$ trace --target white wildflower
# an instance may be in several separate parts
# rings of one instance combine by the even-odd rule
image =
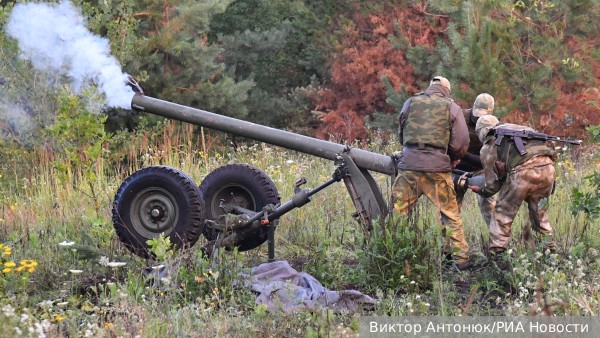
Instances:
[[[104,256],[101,256],[99,260],[99,264],[103,266],[107,266],[108,265],[110,261],[108,257]]]
[[[29,317],[29,315],[24,313],[22,314],[21,315],[20,322],[23,323],[27,321],[28,321]]]
[[[165,265],[164,264],[160,264],[160,265],[150,267],[153,269],[151,270],[154,270],[161,269],[165,267]]]
[[[84,271],[82,270],[73,269],[68,271],[71,273],[74,274],[80,274]]]
[[[45,319],[40,323],[35,323],[35,330],[37,333],[39,338],[46,337],[45,331],[46,332],[50,329],[51,323],[46,319]]]
[[[15,309],[9,304],[6,305],[2,307],[2,311],[5,317],[11,317],[15,315]]]
[[[58,244],[60,246],[67,247],[71,246],[75,244],[75,242],[71,241],[64,241]]]
[[[121,267],[126,265],[126,262],[110,262],[106,265],[112,268]]]

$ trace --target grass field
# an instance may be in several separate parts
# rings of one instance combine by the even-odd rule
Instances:
[[[500,271],[489,266],[470,272],[447,271],[441,267],[440,231],[434,209],[424,198],[420,205],[418,223],[405,227],[388,227],[388,236],[374,236],[367,242],[362,227],[350,216],[355,210],[343,184],[338,183],[315,195],[311,203],[283,216],[276,234],[276,258],[290,261],[298,270],[311,274],[331,290],[356,289],[379,299],[376,308],[356,313],[336,313],[323,309],[309,309],[292,313],[269,312],[264,305],[255,305],[255,295],[238,281],[249,269],[267,261],[266,245],[248,252],[220,252],[209,262],[198,251],[203,239],[190,249],[173,253],[167,251],[163,262],[146,261],[132,254],[119,243],[111,222],[112,201],[117,188],[127,176],[140,168],[159,163],[180,169],[199,183],[211,170],[229,163],[248,163],[261,169],[273,179],[284,202],[292,197],[294,180],[304,175],[310,188],[329,179],[334,169],[332,162],[263,144],[213,147],[209,139],[197,139],[190,127],[178,128],[171,124],[154,137],[132,134],[118,166],[99,157],[91,160],[93,170],[85,172],[76,166],[56,167],[57,156],[37,149],[15,159],[12,169],[2,173],[2,196],[0,208],[0,336],[138,336],[142,337],[283,336],[357,336],[359,315],[598,315],[600,311],[600,223],[582,212],[573,214],[571,207],[572,189],[576,187],[585,192],[592,188],[584,178],[600,168],[600,160],[590,152],[581,151],[576,158],[569,152],[562,153],[557,166],[557,188],[550,200],[550,218],[560,250],[554,254],[524,243],[521,238],[528,221],[525,209],[521,210],[514,224],[510,264],[513,271]],[[467,239],[473,252],[485,256],[488,233],[472,193],[468,192],[462,213]],[[160,262],[173,269],[169,279],[153,283],[143,270]],[[388,143],[384,146],[364,146],[376,152],[390,153],[400,146]],[[389,177],[377,176],[384,194],[388,197],[391,184]]]

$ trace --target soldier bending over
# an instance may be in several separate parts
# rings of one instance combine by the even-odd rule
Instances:
[[[480,153],[485,175],[485,185],[481,188],[477,186],[469,186],[472,190],[484,197],[489,197],[498,192],[497,200],[489,226],[490,232],[490,251],[497,254],[505,251],[508,247],[511,235],[511,226],[521,204],[525,201],[528,205],[530,222],[534,230],[544,235],[551,237],[551,241],[546,244],[547,248],[554,250],[557,246],[553,240],[553,231],[550,225],[547,210],[547,203],[541,202],[550,196],[553,191],[555,176],[554,164],[556,155],[552,149],[548,148],[542,140],[514,138],[502,136],[502,130],[518,130],[535,131],[530,128],[512,124],[499,124],[498,119],[491,115],[480,117],[477,123],[476,129],[483,146]]]

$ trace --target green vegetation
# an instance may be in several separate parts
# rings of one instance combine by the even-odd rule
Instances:
[[[514,224],[509,271],[499,271],[490,266],[464,273],[443,268],[437,210],[422,200],[417,221],[378,224],[368,236],[352,216],[354,208],[343,184],[335,184],[314,196],[312,203],[283,216],[276,233],[276,257],[315,277],[330,289],[358,289],[380,300],[376,307],[354,315],[315,309],[287,314],[268,312],[265,306],[255,304],[255,294],[243,287],[242,277],[268,257],[266,245],[246,253],[220,251],[209,261],[200,254],[203,238],[191,249],[173,252],[167,239],[160,237],[149,242],[157,261],[145,261],[126,250],[117,238],[111,220],[112,199],[123,180],[137,170],[152,165],[168,165],[184,171],[199,184],[213,170],[228,163],[250,163],[273,178],[284,202],[292,198],[295,179],[305,175],[311,188],[331,178],[333,164],[320,159],[125,110],[105,110],[103,100],[92,86],[76,96],[67,80],[37,71],[19,56],[17,44],[0,31],[0,198],[0,337],[29,336],[44,333],[49,336],[356,336],[359,315],[598,315],[600,311],[600,163],[596,143],[562,151],[557,166],[557,189],[550,199],[550,218],[559,248],[557,253],[544,252],[521,239],[529,231],[526,210],[521,210]],[[433,74],[441,73],[451,80],[455,99],[466,109],[478,93],[486,91],[496,97],[498,115],[505,121],[524,123],[560,136],[571,135],[595,141],[600,140],[600,54],[597,48],[600,26],[596,1],[318,1],[172,1],[75,1],[87,17],[89,30],[110,39],[112,53],[151,96],[224,114],[323,137],[337,136],[351,142],[361,138],[363,148],[389,154],[401,148],[387,132],[394,129],[397,110],[408,96],[425,86]],[[474,252],[487,256],[487,232],[472,193],[467,194],[462,213],[468,242]],[[0,24],[4,24],[14,3],[2,1]],[[389,197],[390,177],[377,176],[385,195]]]
[[[265,307],[254,303],[255,295],[240,283],[241,277],[266,259],[266,246],[244,253],[221,251],[209,262],[198,251],[204,240],[185,252],[171,252],[165,238],[154,239],[150,245],[160,261],[145,261],[129,253],[117,239],[111,224],[110,213],[113,194],[126,176],[144,166],[161,163],[182,169],[198,182],[212,170],[228,163],[248,163],[260,168],[274,179],[284,201],[292,197],[294,180],[304,175],[312,186],[330,177],[333,165],[327,161],[261,144],[204,148],[189,126],[167,123],[154,131],[131,135],[131,141],[122,148],[122,166],[107,165],[101,153],[87,159],[90,165],[74,162],[64,162],[69,169],[58,168],[43,150],[34,150],[28,155],[36,162],[36,170],[29,175],[18,175],[18,184],[10,185],[3,176],[1,227],[3,271],[0,275],[0,332],[6,337],[41,329],[52,335],[69,335],[216,336],[246,335],[248,331],[261,336],[323,336],[356,335],[358,314],[340,314],[322,310],[304,311],[288,314],[267,312]],[[490,266],[471,272],[462,273],[442,268],[440,232],[433,207],[427,203],[420,205],[418,222],[407,226],[388,227],[385,232],[375,232],[367,243],[359,224],[352,218],[353,206],[342,184],[337,184],[314,196],[313,202],[284,216],[276,233],[276,258],[288,260],[301,271],[312,274],[330,289],[357,289],[380,299],[380,305],[361,314],[398,315],[526,315],[530,314],[595,315],[600,309],[598,294],[600,265],[598,219],[571,208],[571,190],[575,187],[584,192],[594,192],[594,186],[584,178],[600,165],[596,157],[573,163],[568,153],[563,153],[559,165],[557,190],[550,200],[550,215],[560,249],[554,254],[531,247],[520,239],[528,220],[523,209],[514,225],[511,271],[501,273]],[[468,194],[463,213],[467,238],[474,252],[486,254],[487,232],[472,194]],[[161,277],[151,267],[163,263],[171,275]],[[398,146],[392,143],[385,150],[373,143],[371,150],[385,152]],[[387,177],[378,177],[384,187],[391,185]],[[101,119],[89,121],[101,126]]]

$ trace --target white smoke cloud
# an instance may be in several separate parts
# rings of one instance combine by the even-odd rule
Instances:
[[[109,41],[88,31],[84,19],[70,1],[63,1],[57,4],[41,3],[21,3],[14,6],[5,29],[8,35],[17,40],[23,57],[31,61],[35,68],[49,71],[68,76],[72,81],[72,85],[75,91],[79,92],[86,86],[93,83],[106,95],[108,106],[131,109],[131,102],[134,92],[125,82],[127,75],[122,72],[119,62],[110,53]]]
[[[7,139],[16,140],[19,142],[23,142],[27,140],[27,138],[31,136],[32,130],[32,126],[28,112],[23,107],[13,103],[5,102],[4,98],[0,98],[0,139]]]

